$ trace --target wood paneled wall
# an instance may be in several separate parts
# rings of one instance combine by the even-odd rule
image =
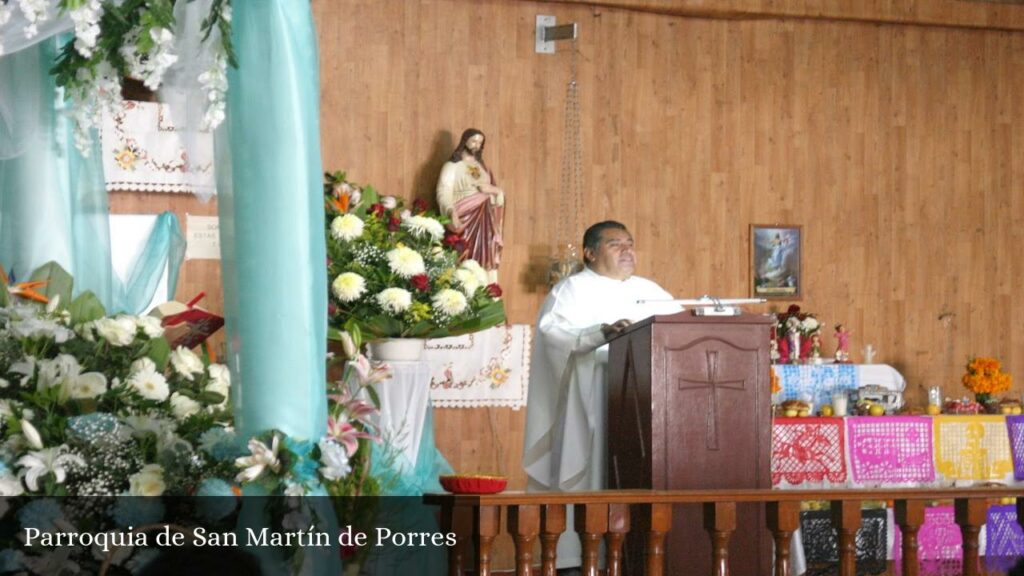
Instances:
[[[933,1],[830,2],[833,17],[873,10],[879,15],[942,20],[944,27],[815,20],[806,6],[797,18],[694,18],[581,4],[453,0],[314,0],[321,54],[323,155],[325,168],[347,169],[352,179],[400,196],[431,198],[439,169],[462,129],[473,125],[488,134],[486,157],[507,193],[505,256],[500,275],[511,322],[532,323],[546,289],[543,272],[557,213],[569,44],[560,42],[556,56],[534,54],[534,18],[540,13],[579,23],[585,190],[584,223],[615,217],[630,226],[638,242],[639,271],[680,296],[749,294],[749,223],[782,223],[803,225],[805,294],[800,304],[827,323],[843,322],[853,333],[856,361],[865,342],[908,377],[911,401],[923,401],[926,386],[940,384],[951,395],[964,392],[957,382],[968,355],[997,355],[1020,382],[1024,377],[1024,257],[1024,33],[956,27],[1024,22],[1021,6]],[[467,471],[491,469],[496,444],[503,446],[504,468],[519,488],[523,412],[492,410],[438,410],[438,442],[456,468]],[[736,0],[728,4],[746,14],[807,3]],[[672,9],[694,3],[664,1]]]

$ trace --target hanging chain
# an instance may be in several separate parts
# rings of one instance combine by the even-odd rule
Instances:
[[[579,256],[576,245],[579,228],[580,215],[583,207],[582,198],[582,145],[580,119],[580,106],[578,76],[578,56],[577,41],[573,38],[570,59],[570,80],[567,86],[564,121],[563,144],[563,157],[561,171],[560,208],[559,215],[555,222],[556,230],[552,236],[555,242],[555,257],[562,266],[561,275],[572,272],[568,267],[574,267],[578,264]]]

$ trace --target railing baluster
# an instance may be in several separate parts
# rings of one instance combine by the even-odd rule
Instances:
[[[831,506],[832,523],[838,534],[839,570],[840,576],[856,576],[856,535],[861,523],[861,505],[859,501],[852,501],[831,501]]]
[[[566,509],[564,504],[548,504],[542,506],[541,513],[542,530],[541,535],[542,564],[541,571],[541,576],[556,576],[557,548],[557,543],[560,536],[566,529]]]
[[[625,535],[630,531],[630,510],[628,504],[609,504],[608,531],[606,539],[606,576],[622,576],[622,545]]]
[[[979,535],[981,528],[985,521],[985,516],[987,509],[987,503],[984,499],[974,498],[965,499],[961,498],[955,500],[955,517],[961,531],[963,543],[963,576],[975,576],[979,574]]]
[[[582,547],[582,576],[598,576],[599,554],[600,542],[607,530],[608,524],[608,504],[591,503],[575,505],[574,512],[575,531],[579,533]]]
[[[664,572],[665,552],[664,543],[665,535],[672,527],[672,504],[657,503],[649,505],[650,521],[650,526],[648,534],[646,553],[646,576],[663,576]]]
[[[704,527],[711,539],[713,557],[712,562],[712,576],[729,576],[728,546],[730,537],[736,526],[736,506],[734,502],[711,502],[703,504],[703,515]]]
[[[474,535],[476,541],[478,576],[490,576],[491,570],[491,546],[500,529],[500,506],[490,506],[480,505],[474,509]]]
[[[536,505],[509,506],[508,515],[508,530],[513,537],[516,554],[515,564],[516,576],[528,576],[532,575],[533,544],[537,537],[540,525],[540,507]]]
[[[775,546],[775,557],[774,576],[790,576],[790,545],[793,532],[799,527],[799,521],[800,503],[795,501],[767,502],[767,517],[768,527],[773,535]]]
[[[919,572],[918,543],[918,532],[924,522],[925,502],[918,500],[897,500],[895,504],[894,513],[895,522],[900,528],[902,535],[902,576],[918,576]]]

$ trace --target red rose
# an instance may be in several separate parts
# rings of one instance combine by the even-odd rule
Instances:
[[[419,274],[411,277],[410,281],[413,287],[418,290],[422,292],[427,292],[429,289],[429,277],[425,274]]]
[[[389,231],[396,231],[400,228],[401,220],[399,216],[392,214],[389,219],[388,226]]]
[[[379,217],[383,216],[385,211],[385,207],[380,203],[375,203],[370,206],[369,211],[371,215]]]
[[[428,208],[427,202],[420,198],[418,198],[413,201],[413,211],[418,214],[426,212]]]
[[[448,233],[450,234],[446,234],[443,241],[446,246],[452,247],[456,246],[461,240],[461,235],[453,233]]]
[[[795,304],[791,304],[788,308],[787,311],[787,315],[791,315],[790,316],[799,314],[800,310],[800,306]]]
[[[492,283],[486,286],[487,292],[494,298],[500,298],[502,295],[502,290],[498,283]]]
[[[337,307],[334,303],[329,301],[328,304],[328,315],[330,316],[334,316],[337,312]]]

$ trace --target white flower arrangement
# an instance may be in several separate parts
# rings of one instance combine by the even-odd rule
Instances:
[[[488,328],[505,321],[500,286],[491,282],[486,271],[475,261],[459,262],[465,245],[460,236],[445,230],[447,218],[428,210],[426,203],[417,199],[409,210],[394,196],[380,196],[369,186],[361,188],[347,181],[343,172],[327,174],[324,188],[327,217],[328,276],[330,283],[329,317],[333,333],[358,329],[369,338],[434,338],[468,333]]]

